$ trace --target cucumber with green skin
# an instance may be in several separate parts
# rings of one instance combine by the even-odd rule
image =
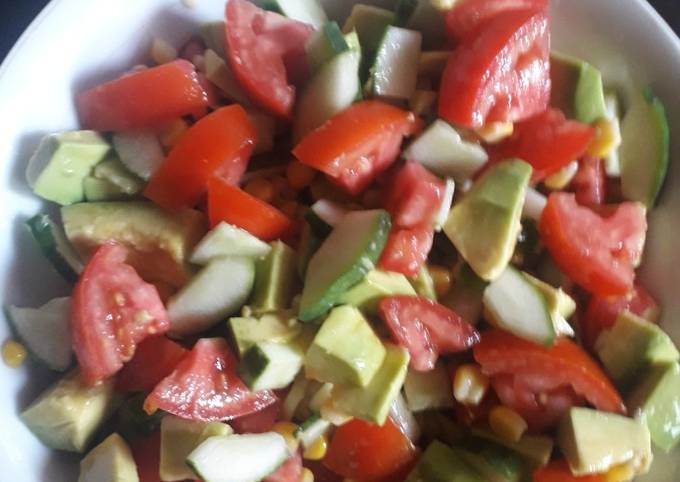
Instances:
[[[300,370],[304,359],[304,352],[292,344],[269,342],[261,342],[253,345],[245,352],[239,366],[238,373],[249,388],[253,391],[284,388],[290,384]]]
[[[421,50],[422,36],[420,32],[393,26],[388,26],[377,48],[375,58],[370,70],[369,86],[372,96],[390,99],[409,100],[415,91],[417,82],[417,68]]]
[[[265,0],[262,7],[267,10],[274,11],[294,20],[308,24],[317,29],[327,22],[328,18],[325,12],[317,0]]]
[[[305,49],[310,72],[317,72],[322,65],[337,55],[351,49],[344,35],[335,21],[331,21],[326,23],[308,39],[305,45]]]
[[[26,221],[26,225],[34,239],[45,256],[52,264],[56,271],[68,281],[73,282],[77,281],[78,277],[84,266],[79,257],[69,243],[62,229],[55,224],[47,214],[39,214]]]

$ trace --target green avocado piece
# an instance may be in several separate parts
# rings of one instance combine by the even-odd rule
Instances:
[[[347,305],[333,308],[316,335],[306,355],[305,368],[308,377],[324,382],[336,384],[351,384],[366,387],[380,367],[385,356],[385,349],[382,343],[359,310]]]
[[[66,236],[83,260],[89,259],[96,249],[107,241],[115,241],[129,249],[128,261],[138,272],[142,278],[151,281],[162,281],[174,287],[180,287],[185,284],[192,273],[186,262],[194,247],[207,231],[207,221],[205,215],[195,210],[185,209],[174,212],[165,211],[149,202],[136,201],[134,202],[105,202],[83,203],[63,207],[61,211]]]
[[[72,371],[54,385],[49,388],[20,415],[21,420],[41,442],[53,449],[79,452],[83,452],[99,427],[113,412],[118,402],[114,392],[114,379],[108,379],[93,387],[86,386],[77,371]]]
[[[472,433],[473,437],[494,443],[509,449],[524,459],[528,466],[534,468],[545,466],[550,460],[554,445],[552,437],[547,436],[526,434],[517,442],[510,441],[499,437],[487,430],[477,428],[473,428]]]
[[[113,156],[106,159],[95,166],[93,172],[95,178],[108,181],[119,189],[122,195],[132,196],[141,192],[145,185],[144,181],[126,168],[125,166],[117,157]]]
[[[264,258],[257,261],[254,288],[249,303],[253,311],[262,313],[290,308],[293,295],[296,290],[296,252],[282,241],[273,241],[269,252]]]
[[[50,135],[43,138],[37,150],[29,161],[26,173],[26,177],[29,185],[38,196],[62,205],[67,205],[82,201],[84,197],[83,186],[83,181],[91,172],[93,167],[103,159],[110,150],[109,144],[98,134],[92,131],[76,131]]]
[[[656,446],[668,452],[680,443],[680,365],[676,363],[657,365],[646,373],[640,382],[633,390],[627,400],[627,406],[632,413],[638,413],[642,415],[649,428],[652,440]]]
[[[427,265],[423,265],[415,278],[411,279],[411,283],[413,287],[418,295],[432,300],[437,302],[437,295],[435,289],[433,280]]]
[[[512,256],[520,229],[520,218],[526,191],[533,170],[529,164],[520,160],[508,160],[496,164],[484,173],[460,202],[454,205],[443,227],[446,234],[479,277],[487,281],[492,281],[503,273]]]
[[[628,390],[643,371],[652,365],[662,363],[672,363],[678,361],[679,357],[678,351],[670,337],[658,326],[625,310],[618,318],[613,327],[601,333],[596,342],[595,349],[608,374],[622,391]]]
[[[440,362],[431,370],[426,372],[422,372],[409,369],[407,373],[404,385],[404,392],[406,401],[409,409],[413,412],[421,412],[419,411],[453,408],[454,404],[453,393],[451,386],[451,379],[445,367]]]
[[[91,450],[80,462],[80,474],[77,482],[139,482],[139,478],[136,464],[129,447],[120,435],[113,433],[106,438],[103,442]]]
[[[356,307],[366,314],[372,315],[377,313],[378,304],[383,297],[398,295],[416,295],[416,292],[406,277],[402,274],[377,270],[371,270],[362,281],[355,285],[343,294],[339,299],[339,303],[351,305]]]
[[[285,343],[291,341],[299,335],[302,327],[293,314],[286,311],[281,311],[277,312],[266,313],[258,317],[245,316],[241,317],[233,317],[229,319],[228,324],[240,356],[255,344],[261,342],[270,342]]]
[[[488,442],[478,451],[471,451],[466,449],[456,448],[454,449],[460,457],[479,473],[486,482],[519,482],[523,474],[523,462],[520,457],[507,448]]]
[[[464,460],[457,451],[445,445],[439,441],[434,441],[426,449],[416,466],[408,476],[405,482],[485,482],[486,479]]]
[[[126,194],[117,186],[111,182],[105,179],[100,179],[93,176],[88,176],[83,179],[83,190],[85,199],[89,202],[123,200],[130,197],[130,196]]]
[[[379,425],[383,425],[390,411],[392,404],[397,397],[404,383],[409,361],[409,354],[403,347],[387,343],[385,347],[385,354],[383,362],[376,373],[365,387],[341,385],[334,385],[331,397],[333,406],[341,412],[360,418]]]
[[[644,422],[616,414],[603,412],[583,407],[572,407],[562,420],[558,429],[557,442],[574,475],[578,476],[606,472],[613,466],[631,462],[642,473],[646,472],[652,460],[650,433]]]
[[[551,104],[562,109],[568,116],[572,116],[578,121],[589,124],[593,123],[608,116],[605,103],[603,82],[601,72],[586,61],[562,54],[554,53],[551,56]]]

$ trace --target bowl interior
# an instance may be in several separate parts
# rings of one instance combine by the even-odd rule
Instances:
[[[0,69],[0,134],[0,157],[4,162],[0,170],[0,210],[0,300],[5,304],[36,306],[56,296],[68,293],[68,288],[39,253],[23,227],[23,221],[45,207],[31,193],[24,180],[25,163],[43,134],[77,127],[72,101],[74,92],[118,75],[143,57],[154,35],[180,45],[201,22],[222,18],[224,0],[194,0],[194,8],[189,8],[179,0],[53,0],[26,32]],[[552,0],[553,45],[556,49],[586,58],[602,69],[608,82],[619,86],[626,93],[636,86],[650,84],[665,104],[671,126],[671,160],[680,160],[680,105],[673,97],[680,82],[680,41],[644,0]],[[0,449],[0,464],[3,468],[3,479],[30,482],[76,480],[78,456],[53,453],[40,445],[17,419],[16,414],[46,386],[51,377],[46,371],[31,365],[14,371],[0,364]],[[680,299],[673,295],[680,282],[680,255],[674,248],[674,240],[680,238],[680,200],[680,166],[672,164],[659,207],[650,214],[651,226],[643,271],[644,282],[663,305],[663,325],[680,342]],[[670,455],[658,454],[653,475],[644,480],[680,480],[680,451]],[[353,2],[345,0],[322,0],[330,16],[343,19]],[[7,326],[0,321],[0,342],[9,336]]]

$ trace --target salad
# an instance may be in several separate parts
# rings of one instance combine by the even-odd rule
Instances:
[[[392,10],[356,3],[344,23],[329,18],[316,0],[229,0],[224,18],[203,26],[181,47],[154,38],[147,63],[74,96],[82,130],[47,135],[27,164],[26,179],[36,195],[59,206],[59,217],[40,212],[25,223],[49,262],[73,287],[71,294],[38,307],[5,307],[15,338],[2,346],[6,364],[18,367],[26,356],[61,374],[59,380],[19,414],[25,425],[48,448],[82,454],[79,482],[258,482],[392,481],[427,482],[625,482],[651,470],[654,451],[669,451],[680,443],[680,353],[657,323],[662,309],[635,276],[644,254],[648,210],[653,209],[667,171],[669,132],[663,106],[650,89],[624,93],[605,83],[597,66],[551,49],[548,0],[398,0]]]

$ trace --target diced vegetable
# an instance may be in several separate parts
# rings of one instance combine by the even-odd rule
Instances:
[[[61,275],[68,281],[75,282],[83,268],[83,264],[78,255],[70,244],[65,235],[62,228],[57,226],[47,214],[38,214],[26,221],[26,225],[34,239],[45,256],[52,264],[57,272]]]
[[[112,140],[113,146],[121,161],[128,169],[143,179],[148,181],[160,166],[164,159],[164,155],[162,147],[157,135],[154,132],[145,130],[120,132],[113,135]]]
[[[266,256],[271,250],[271,246],[242,229],[224,222],[221,222],[210,231],[196,246],[191,256],[190,261],[195,264],[204,265],[216,258],[226,256],[240,256],[256,258],[260,258]]]
[[[388,26],[376,53],[375,59],[371,69],[370,88],[373,96],[391,99],[409,99],[415,93],[417,78],[417,71],[414,67],[418,62],[421,48],[422,36],[420,32],[393,26]]]

